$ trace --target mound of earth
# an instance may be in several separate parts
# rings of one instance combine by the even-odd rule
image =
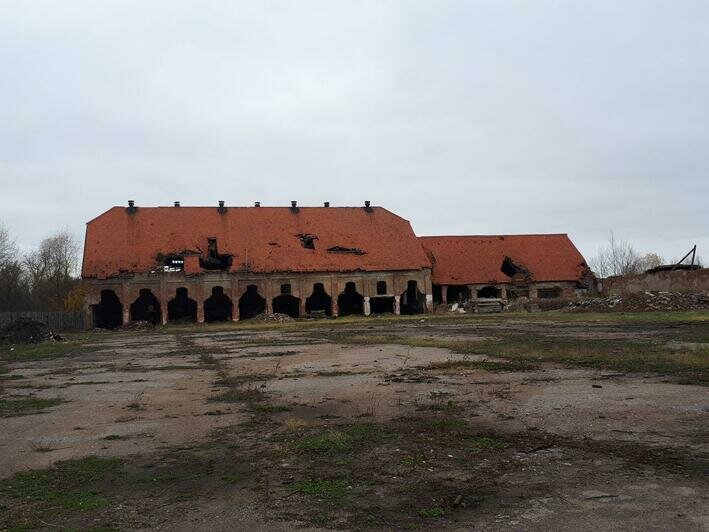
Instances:
[[[15,344],[25,344],[38,343],[52,339],[53,335],[47,325],[39,321],[34,320],[30,318],[18,318],[0,328],[0,342],[5,342]]]

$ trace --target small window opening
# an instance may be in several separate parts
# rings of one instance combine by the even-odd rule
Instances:
[[[376,291],[377,295],[383,295],[387,294],[387,283],[384,281],[378,281],[376,287]]]
[[[300,240],[302,246],[306,249],[310,249],[314,250],[315,246],[314,241],[318,238],[316,235],[308,234],[299,234],[298,237]]]
[[[280,287],[280,293],[283,295],[291,295],[291,285],[289,284],[282,284]]]

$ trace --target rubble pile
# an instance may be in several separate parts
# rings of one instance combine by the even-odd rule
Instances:
[[[647,291],[638,293],[626,294],[616,296],[588,298],[570,301],[562,310],[573,311],[602,312],[606,311],[627,312],[650,311],[676,311],[709,310],[709,297],[702,294],[670,292],[653,292]]]
[[[54,336],[46,324],[29,318],[18,318],[0,328],[0,343],[5,342],[13,344],[25,344],[38,343],[49,340],[54,338]]]
[[[268,313],[264,312],[252,318],[257,321],[270,322],[286,322],[295,320],[291,316],[281,313]]]
[[[131,331],[151,330],[155,328],[154,324],[148,321],[142,320],[135,320],[137,321],[132,321],[122,326],[121,329]]]

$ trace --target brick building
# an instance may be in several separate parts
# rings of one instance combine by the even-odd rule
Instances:
[[[246,319],[263,312],[282,312],[296,317],[307,314],[342,315],[387,312],[408,314],[428,311],[432,309],[431,265],[408,221],[380,207],[303,207],[228,207],[180,207],[138,207],[131,202],[128,208],[114,207],[87,223],[82,271],[87,297],[87,316],[91,325],[99,327],[114,327],[132,320],[146,320],[158,323],[179,320],[203,322]]]
[[[412,314],[432,311],[434,302],[475,297],[493,297],[567,295],[582,286],[587,270],[583,259],[566,235],[526,235],[491,237],[417,237],[408,221],[381,207],[329,207],[298,207],[295,202],[289,207],[227,207],[221,201],[218,207],[140,207],[129,201],[129,207],[114,207],[87,223],[82,272],[86,294],[87,326],[112,328],[136,319],[160,323],[175,321],[225,321],[251,318],[262,312],[281,312],[298,318],[307,314],[334,316],[377,313]]]

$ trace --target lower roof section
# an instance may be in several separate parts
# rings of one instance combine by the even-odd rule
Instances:
[[[557,281],[579,281],[588,270],[585,260],[566,234],[531,234],[526,235],[460,236],[428,236],[419,238],[432,263],[432,280],[434,284],[446,285],[469,284],[509,283],[515,278],[522,278],[528,281],[540,282]]]

